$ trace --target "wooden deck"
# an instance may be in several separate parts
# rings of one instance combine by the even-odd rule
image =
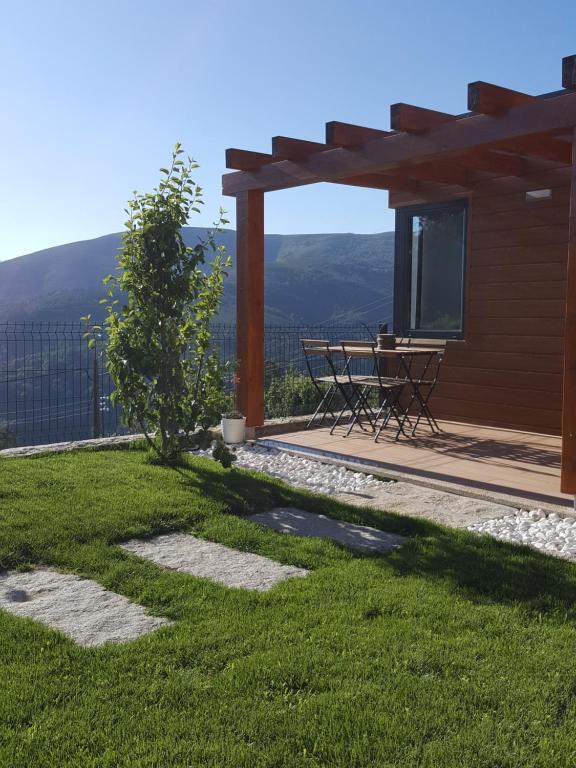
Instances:
[[[433,484],[465,487],[468,492],[481,496],[502,495],[526,500],[528,505],[550,507],[574,505],[572,497],[560,493],[561,437],[443,421],[441,425],[443,432],[439,435],[429,435],[423,429],[417,440],[402,439],[396,442],[390,436],[384,436],[375,444],[372,437],[356,428],[350,437],[344,437],[340,429],[331,436],[328,428],[318,428],[273,436],[270,440],[305,452],[314,451],[330,458],[360,463],[370,463],[382,473],[404,475]]]

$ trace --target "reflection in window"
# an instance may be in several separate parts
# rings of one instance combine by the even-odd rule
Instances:
[[[422,332],[426,331],[456,334],[463,330],[463,285],[464,273],[466,213],[465,203],[443,205],[404,212],[400,225],[406,228],[402,240],[404,253],[397,253],[397,266],[405,271],[404,291],[409,295],[395,297],[404,308],[403,331]]]

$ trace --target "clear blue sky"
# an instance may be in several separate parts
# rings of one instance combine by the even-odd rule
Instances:
[[[101,0],[91,3],[66,0],[3,2],[0,12],[0,166],[2,179],[0,213],[0,259],[122,229],[124,204],[134,188],[144,191],[152,187],[177,140],[201,163],[196,180],[206,188],[206,213],[190,224],[210,224],[220,203],[233,214],[233,199],[220,197],[220,183],[226,146],[269,151],[271,137],[278,134],[323,141],[325,122],[334,119],[387,129],[390,103],[405,101],[446,111],[465,111],[467,82],[482,79],[537,94],[560,87],[560,58],[576,52],[576,4],[571,0],[538,3],[527,0],[485,1],[291,0],[285,3],[274,0]],[[266,231],[272,233],[345,231],[376,232],[393,228],[386,193],[324,185],[267,194]]]

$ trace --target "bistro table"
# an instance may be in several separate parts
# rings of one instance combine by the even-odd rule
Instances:
[[[344,354],[344,347],[347,360],[354,358],[375,359],[379,361],[396,361],[398,365],[396,378],[402,379],[408,384],[412,391],[409,402],[404,411],[397,437],[404,432],[404,426],[407,420],[411,427],[409,416],[410,408],[416,399],[420,409],[417,420],[412,430],[412,437],[423,414],[433,431],[441,431],[430,409],[428,404],[436,383],[436,375],[431,382],[426,382],[424,378],[434,359],[438,360],[438,356],[443,355],[444,349],[440,348],[409,346],[402,345],[387,349],[379,349],[376,345],[356,346],[349,346],[345,344],[328,346],[328,353],[333,354]],[[419,360],[423,366],[416,377],[412,374],[414,360]],[[422,386],[426,386],[430,389],[424,396],[421,391]]]

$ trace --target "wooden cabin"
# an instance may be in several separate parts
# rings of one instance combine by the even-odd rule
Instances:
[[[394,330],[397,336],[446,340],[446,355],[441,381],[434,395],[435,413],[450,420],[562,436],[562,492],[576,495],[576,55],[562,60],[562,90],[535,96],[483,82],[468,85],[468,112],[452,115],[402,103],[391,106],[390,131],[336,122],[327,123],[325,144],[275,136],[270,154],[233,149],[226,150],[227,167],[236,171],[223,175],[223,193],[237,197],[237,325],[239,376],[238,400],[250,426],[262,425],[264,418],[264,193],[324,181],[389,191],[390,206],[396,209],[395,300]]]

